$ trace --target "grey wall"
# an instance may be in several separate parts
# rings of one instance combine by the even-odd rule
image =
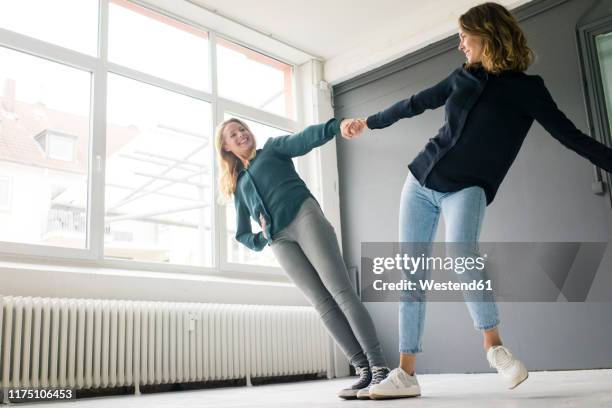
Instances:
[[[592,194],[593,168],[589,162],[564,147],[543,130],[539,124],[534,123],[518,157],[502,185],[494,202],[487,211],[480,241],[488,242],[609,241],[612,234],[612,212],[607,197]],[[341,141],[338,146],[343,246],[347,266],[359,265],[361,241],[396,241],[400,190],[408,171],[407,165],[443,123],[443,108],[398,123],[384,130],[369,131],[356,141]],[[532,369],[566,369],[612,367],[612,303],[505,303],[500,305],[502,323],[500,327],[504,342]],[[581,15],[596,2],[589,0],[571,0],[564,2],[547,1],[538,3],[554,6],[522,20],[521,24],[527,35],[530,46],[537,52],[537,61],[528,72],[542,75],[557,104],[578,127],[586,131],[587,123],[575,35],[575,25]],[[463,62],[462,54],[454,48],[395,73],[370,81],[367,77],[336,86],[335,117],[365,117],[438,82]],[[423,351],[416,366],[419,372],[472,372],[489,371],[482,348],[481,336],[473,327],[465,306],[460,303],[430,303],[428,308]],[[397,305],[389,303],[368,303],[390,364],[394,366],[398,361]],[[612,289],[611,274],[600,269],[592,292],[607,293]],[[441,221],[436,239],[442,241],[444,226]],[[612,254],[608,251],[605,262],[611,266]],[[527,14],[538,8],[532,4]]]

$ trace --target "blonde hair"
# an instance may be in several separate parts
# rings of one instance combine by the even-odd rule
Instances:
[[[224,131],[226,126],[231,123],[236,123],[250,131],[250,129],[246,123],[239,119],[235,118],[231,118],[224,121],[217,126],[215,133],[215,144],[217,155],[217,161],[219,177],[218,184],[218,188],[221,195],[220,202],[223,203],[229,200],[233,195],[236,189],[238,175],[244,166],[241,160],[231,152],[224,150],[223,145]]]
[[[534,60],[534,53],[527,45],[526,37],[513,16],[506,8],[496,3],[489,2],[471,8],[459,18],[459,24],[466,33],[481,38],[483,45],[482,61],[478,63],[466,63],[466,68],[474,68],[480,65],[487,71],[496,74],[506,70],[525,71]]]

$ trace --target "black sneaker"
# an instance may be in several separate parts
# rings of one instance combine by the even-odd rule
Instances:
[[[371,381],[368,386],[363,388],[358,391],[357,396],[358,399],[370,399],[369,391],[371,386],[378,384],[387,377],[390,371],[388,367],[382,367],[372,366],[372,377]]]
[[[357,367],[356,372],[359,377],[358,381],[353,384],[350,388],[341,389],[338,393],[338,397],[345,399],[357,399],[357,393],[362,389],[369,386],[371,382],[372,378],[372,374],[369,367]]]

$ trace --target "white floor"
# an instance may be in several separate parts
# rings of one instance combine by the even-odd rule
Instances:
[[[496,374],[432,374],[418,376],[423,395],[419,398],[379,401],[343,401],[334,396],[337,390],[350,384],[353,378],[311,381],[270,385],[159,393],[136,396],[118,396],[84,399],[78,401],[29,404],[18,404],[17,407],[82,408],[106,407],[121,408],[147,408],[168,407],[195,408],[210,407],[287,408],[352,407],[467,407],[471,408],[486,407],[612,407],[612,370],[582,370],[578,371],[533,372],[528,379],[515,390],[505,390]]]

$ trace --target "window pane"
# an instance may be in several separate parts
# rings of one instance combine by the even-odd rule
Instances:
[[[230,99],[289,118],[294,118],[293,85],[293,67],[272,58],[220,38],[217,41],[217,72],[219,94]]]
[[[596,37],[596,41],[599,61],[601,72],[603,89],[605,97],[608,124],[610,128],[610,132],[612,135],[612,33],[607,33]]]
[[[213,202],[212,183],[211,108],[209,103],[118,76],[110,73],[108,85],[108,115],[106,181],[105,256],[109,258],[130,259],[142,261],[211,266],[213,251],[211,206]]]
[[[206,32],[123,0],[112,0],[109,6],[109,60],[122,65],[194,88],[207,90],[209,81],[208,36]]]
[[[235,240],[236,229],[236,211],[232,200],[226,206],[227,246],[228,262],[235,263],[270,266],[280,267],[275,258],[270,248],[266,246],[263,251],[259,252],[253,251]],[[283,130],[253,121],[226,112],[224,120],[235,117],[245,122],[249,127],[256,139],[257,147],[261,148],[269,138],[288,134],[288,132]],[[251,220],[251,225],[254,232],[261,230],[261,227]]]
[[[6,241],[77,248],[86,248],[89,131],[90,125],[90,92],[91,74],[46,60],[0,47],[0,84],[2,91],[0,107],[0,174],[10,175],[10,211],[0,213],[0,240]],[[48,138],[56,133],[73,141],[71,158],[58,158],[51,153]]]
[[[71,161],[74,160],[74,153],[76,140],[74,138],[67,136],[54,134],[50,134],[48,137],[48,154],[49,158],[67,161]]]
[[[51,1],[31,0],[1,0],[0,5],[0,27],[91,55],[97,55],[98,21],[98,0],[55,0]]]

